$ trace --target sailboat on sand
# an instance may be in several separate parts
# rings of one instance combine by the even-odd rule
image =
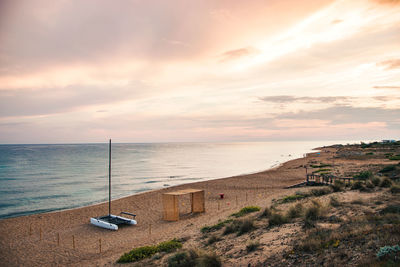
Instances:
[[[135,219],[136,215],[131,213],[125,212],[121,212],[121,214],[129,215],[133,217],[133,219],[126,218],[121,216],[113,215],[111,213],[111,138],[109,141],[109,202],[108,200],[109,208],[108,215],[97,217],[90,218],[90,222],[94,225],[100,227],[111,230],[118,230],[118,225],[125,224],[131,225],[135,225],[138,223]]]

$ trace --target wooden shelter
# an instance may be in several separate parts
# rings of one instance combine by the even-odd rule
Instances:
[[[164,210],[163,215],[164,220],[169,221],[179,221],[179,210],[178,197],[182,195],[191,194],[191,212],[196,213],[205,212],[205,194],[204,190],[196,189],[185,189],[177,191],[165,193],[163,195],[163,206]]]

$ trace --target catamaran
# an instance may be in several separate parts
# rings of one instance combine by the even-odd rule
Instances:
[[[100,227],[111,230],[118,230],[118,225],[125,224],[131,225],[135,225],[138,223],[135,219],[136,215],[128,212],[121,212],[121,214],[129,215],[133,217],[133,219],[126,218],[121,216],[113,215],[111,213],[111,138],[109,141],[109,200],[108,202],[109,206],[108,215],[106,215],[98,217],[90,218],[90,222],[94,225]]]

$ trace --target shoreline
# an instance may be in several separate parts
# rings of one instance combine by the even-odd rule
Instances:
[[[302,158],[305,156],[302,157],[294,158],[287,161],[282,161],[284,162],[274,164],[269,168],[259,171],[252,172],[239,174],[233,176],[217,178],[213,178],[195,182],[184,183],[182,184],[165,187],[138,192],[130,195],[118,198],[112,199],[112,202],[142,194],[143,194],[166,189],[171,189],[176,187],[204,182],[225,179],[249,175],[254,175],[279,168],[284,164],[288,162]],[[27,214],[16,216],[6,217],[0,218],[0,222],[4,220],[10,219],[19,218],[30,216],[44,214],[48,214],[79,209],[84,208],[88,208],[99,205],[107,204],[109,200],[101,202],[94,203],[87,205],[69,208],[62,208],[54,210],[42,212],[29,211],[32,212]],[[303,154],[304,155],[311,153],[316,153],[321,149],[321,147],[310,149],[317,152],[311,152]]]
[[[73,265],[113,265],[119,256],[133,247],[151,244],[169,239],[186,236],[198,231],[202,226],[217,222],[243,207],[249,205],[256,205],[264,207],[270,204],[272,200],[285,194],[294,193],[296,189],[283,189],[287,186],[304,180],[304,164],[309,161],[316,152],[310,152],[304,157],[291,159],[272,168],[259,172],[210,180],[201,181],[152,190],[112,200],[112,214],[118,214],[122,211],[131,212],[137,214],[138,226],[122,227],[116,232],[99,228],[89,224],[90,217],[95,217],[106,214],[108,209],[107,202],[76,208],[2,219],[0,221],[0,246],[3,250],[0,254],[0,260],[10,266],[28,265],[32,266]],[[201,214],[187,215],[190,201],[187,197],[181,197],[179,202],[182,219],[176,222],[167,222],[162,220],[162,193],[188,188],[201,189],[205,190],[206,212]],[[98,251],[99,238],[103,241],[101,257]],[[225,193],[225,199],[219,199],[219,193]],[[60,239],[60,245],[57,245],[57,235]],[[72,247],[72,239],[74,239],[75,248]]]

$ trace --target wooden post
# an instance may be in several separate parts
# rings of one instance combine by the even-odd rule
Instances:
[[[32,233],[32,224],[30,224],[29,229],[29,234],[31,237]]]
[[[73,249],[75,249],[75,238],[73,234],[72,237]]]
[[[103,252],[102,251],[102,248],[101,237],[99,240],[99,253]]]
[[[59,247],[60,243],[60,235],[61,234],[57,233],[57,244]]]
[[[218,212],[220,209],[220,202],[218,200]]]
[[[248,193],[246,191],[246,203],[248,200]]]
[[[40,226],[40,242],[42,239],[42,228]]]

